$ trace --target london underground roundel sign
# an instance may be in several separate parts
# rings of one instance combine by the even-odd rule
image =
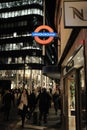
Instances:
[[[52,28],[46,25],[40,25],[42,26],[37,27],[33,33],[32,34],[33,38],[34,36],[35,41],[39,43],[39,44],[43,44],[44,46],[44,44],[48,44],[53,41],[54,37],[56,37],[57,34],[55,33],[54,32]],[[49,32],[44,32],[46,31],[42,32],[41,31],[41,30],[45,30]],[[45,37],[42,39],[40,39],[40,37]],[[47,39],[43,39],[46,37],[49,37]]]

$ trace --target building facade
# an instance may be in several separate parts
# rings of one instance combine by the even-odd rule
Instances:
[[[45,51],[43,55],[43,46],[35,41],[34,37],[31,36],[31,34],[38,26],[45,24],[52,27],[50,21],[47,9],[45,10],[47,11],[46,15],[45,15],[44,8],[44,1],[42,0],[1,0],[0,3],[0,72],[1,78],[6,78],[10,77],[10,79],[15,79],[15,81],[21,82],[20,80],[25,80],[23,81],[29,80],[27,81],[31,82],[31,79],[34,78],[37,85],[39,79],[41,81],[39,77],[42,75],[42,67],[46,65],[55,65],[57,62],[57,41],[55,38],[51,43],[51,44],[45,46]],[[45,6],[48,7],[47,3]],[[45,21],[44,20],[44,14],[45,16]],[[37,74],[36,76],[33,74]],[[16,78],[12,78],[12,76],[14,77]],[[17,73],[17,77],[16,75]]]
[[[86,103],[87,97],[87,50],[86,52],[87,46],[86,44],[87,40],[87,29],[83,27],[78,27],[80,19],[81,18],[77,17],[79,19],[77,25],[72,27],[72,23],[69,27],[64,26],[67,24],[65,22],[65,2],[70,2],[66,5],[71,4],[72,7],[74,7],[74,3],[82,5],[81,1],[78,0],[77,3],[76,2],[77,1],[71,1],[59,0],[61,1],[57,1],[56,7],[55,20],[55,25],[58,31],[60,38],[58,42],[58,51],[59,49],[58,56],[58,63],[59,69],[61,66],[61,88],[63,97],[62,98],[62,108],[63,120],[62,120],[64,124],[63,126],[64,130],[86,130],[87,128],[87,117],[86,119],[87,113],[87,101]],[[72,15],[68,16],[69,17],[66,17],[68,20],[72,18]],[[85,24],[84,22],[83,26]],[[85,5],[83,6],[85,7]],[[79,10],[78,12],[80,12]]]

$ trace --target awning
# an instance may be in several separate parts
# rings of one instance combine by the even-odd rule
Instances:
[[[44,66],[42,69],[42,73],[47,76],[53,79],[60,79],[60,70],[61,72],[60,68],[57,67],[59,66],[53,66],[55,65],[51,66]]]

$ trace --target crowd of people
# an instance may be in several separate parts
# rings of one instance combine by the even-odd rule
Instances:
[[[12,103],[15,108],[16,106],[21,117],[22,123],[22,128],[24,127],[26,115],[29,111],[30,112],[30,116],[32,116],[32,115],[37,107],[38,107],[39,112],[37,113],[39,113],[38,120],[39,125],[41,125],[42,121],[45,123],[47,123],[48,116],[49,112],[50,109],[52,104],[54,105],[54,111],[56,115],[58,111],[58,109],[61,109],[61,94],[59,90],[55,91],[55,93],[51,93],[53,92],[51,91],[48,92],[46,88],[39,89],[37,93],[35,93],[37,92],[33,89],[31,93],[28,93],[27,89],[23,88],[23,90],[21,91],[16,91],[16,98],[15,96],[15,92],[11,90],[7,90],[3,96],[3,101],[2,101],[4,105],[4,118],[5,120],[9,120],[10,112]],[[36,120],[36,117],[35,118]]]

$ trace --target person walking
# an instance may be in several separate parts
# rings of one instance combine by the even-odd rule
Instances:
[[[12,100],[12,96],[10,92],[10,90],[6,90],[6,92],[3,97],[4,111],[4,120],[8,121],[9,119],[11,107]]]
[[[30,112],[33,113],[34,109],[35,111],[36,103],[36,95],[34,90],[33,89],[29,96],[29,104]]]
[[[18,105],[19,103],[18,107],[19,105],[22,106],[20,116],[21,114],[22,124],[22,129],[24,126],[24,124],[27,111],[29,102],[29,96],[27,90],[24,88],[19,98],[19,102]]]
[[[57,113],[59,106],[59,93],[56,91],[53,95],[53,101],[55,112],[56,116],[57,114]]]
[[[45,123],[47,123],[47,115],[49,112],[50,105],[49,104],[51,98],[49,94],[48,93],[44,87],[42,90],[42,92],[40,92],[37,98],[37,101],[39,105],[39,126],[41,123],[43,117],[44,124]]]

